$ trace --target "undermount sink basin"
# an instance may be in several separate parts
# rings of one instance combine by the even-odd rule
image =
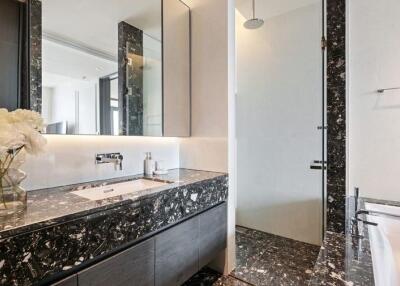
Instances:
[[[71,192],[73,194],[91,200],[101,200],[117,196],[124,195],[141,191],[154,188],[161,187],[170,184],[170,182],[163,182],[146,179],[139,179],[135,180],[113,184],[97,187],[89,188]]]

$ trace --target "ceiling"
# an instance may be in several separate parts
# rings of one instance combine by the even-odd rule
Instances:
[[[98,80],[98,78],[117,72],[118,67],[116,62],[109,61],[96,56],[90,55],[90,54],[45,40],[43,40],[42,48],[43,58],[43,74],[42,85],[46,87],[53,87],[59,84],[58,82],[54,82],[53,77],[49,75],[61,75],[67,78],[82,80]]]
[[[321,0],[256,0],[256,17],[261,18],[265,20],[272,17],[287,13],[293,10],[316,3],[323,1]],[[248,19],[252,17],[252,0],[236,0],[236,7],[243,16]]]
[[[124,21],[142,30],[147,34],[157,39],[161,39],[161,0],[42,0],[42,11],[43,32],[52,35],[65,41],[70,41],[76,44],[92,48],[105,53],[116,56],[118,47],[118,23]]]

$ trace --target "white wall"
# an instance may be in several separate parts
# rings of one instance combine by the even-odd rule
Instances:
[[[22,169],[27,172],[28,176],[24,182],[24,186],[27,190],[31,190],[105,179],[125,176],[143,173],[144,152],[152,152],[154,160],[164,160],[167,168],[170,169],[179,167],[179,144],[178,139],[170,138],[130,137],[94,136],[80,136],[48,135],[46,137],[48,141],[46,148],[46,152],[36,157],[29,157]],[[115,169],[113,164],[95,165],[95,153],[121,152],[124,157],[122,171]]]
[[[97,84],[98,79],[88,80],[83,80],[61,75],[49,73],[44,73],[43,100],[42,111],[42,115],[46,124],[49,124],[63,121],[67,121],[68,127],[67,134],[97,134],[96,118],[97,116],[96,110]]]
[[[229,148],[233,146],[228,135],[233,135],[228,127],[230,123],[228,115],[232,116],[232,109],[230,105],[234,96],[234,0],[184,0],[191,7],[192,19],[192,93],[191,104],[192,108],[191,121],[192,137],[181,140],[180,162],[182,167],[197,169],[230,172],[230,184],[228,208],[228,247],[224,257],[213,266],[228,273],[234,268],[235,258],[235,185],[233,171],[234,155]],[[228,151],[231,155],[228,161]]]
[[[189,166],[204,169],[210,169],[227,172],[228,168],[228,88],[228,29],[227,6],[228,0],[185,0],[191,9],[192,23],[192,66],[191,129],[191,138],[182,140],[183,147],[181,159],[182,166]],[[193,151],[194,156],[190,156]],[[218,159],[215,154],[219,154]]]
[[[396,0],[375,1],[371,0],[349,0],[349,36],[348,40],[349,48],[349,91],[348,95],[349,107],[349,159],[348,163],[349,173],[349,193],[353,194],[353,188],[358,186],[362,196],[390,200],[400,200],[399,182],[400,162],[400,90],[392,91],[379,95],[375,90],[383,88],[400,87],[399,73],[400,69],[400,22],[398,18],[400,14],[400,1]]]
[[[267,19],[263,27],[257,30],[246,30],[243,26],[244,18],[237,12],[237,83],[238,87],[237,98],[237,148],[238,152],[237,165],[238,194],[237,199],[237,224],[302,241],[317,244],[321,243],[322,191],[321,171],[309,169],[311,160],[320,160],[322,147],[321,134],[316,127],[321,125],[322,83],[322,62],[320,44],[322,29],[321,1],[317,3],[283,13],[284,14]]]

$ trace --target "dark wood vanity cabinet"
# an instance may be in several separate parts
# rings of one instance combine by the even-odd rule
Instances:
[[[179,286],[199,270],[213,260],[219,253],[225,249],[227,238],[227,205],[224,203],[205,212],[191,219],[156,236],[156,282],[155,286]]]
[[[227,204],[223,203],[166,230],[124,251],[79,272],[72,276],[53,285],[60,286],[164,286],[177,286],[183,283],[214,259],[226,247],[227,223]]]
[[[55,286],[77,286],[78,284],[77,275],[73,275],[54,284],[52,285]]]
[[[227,207],[225,203],[204,213],[199,216],[199,262],[200,268],[206,265],[212,261],[216,256],[216,255],[226,248],[227,240]]]
[[[155,286],[171,286],[180,285],[191,277],[199,268],[198,259],[199,217],[195,217],[156,236],[156,281]]]
[[[129,285],[144,286],[154,285],[154,238],[151,238],[114,256],[78,273],[78,286],[125,286]]]

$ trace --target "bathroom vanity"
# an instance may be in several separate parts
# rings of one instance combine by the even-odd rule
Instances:
[[[29,192],[27,209],[24,214],[1,221],[0,230],[0,281],[2,285],[129,285],[180,285],[217,256],[226,247],[227,219],[226,203],[228,192],[228,178],[227,174],[183,169],[174,169],[167,175],[152,177],[135,176],[127,178]],[[144,178],[157,182],[156,186],[149,189],[142,189],[112,197],[86,198],[76,193],[82,190],[90,188],[113,186],[117,183],[125,183]]]

